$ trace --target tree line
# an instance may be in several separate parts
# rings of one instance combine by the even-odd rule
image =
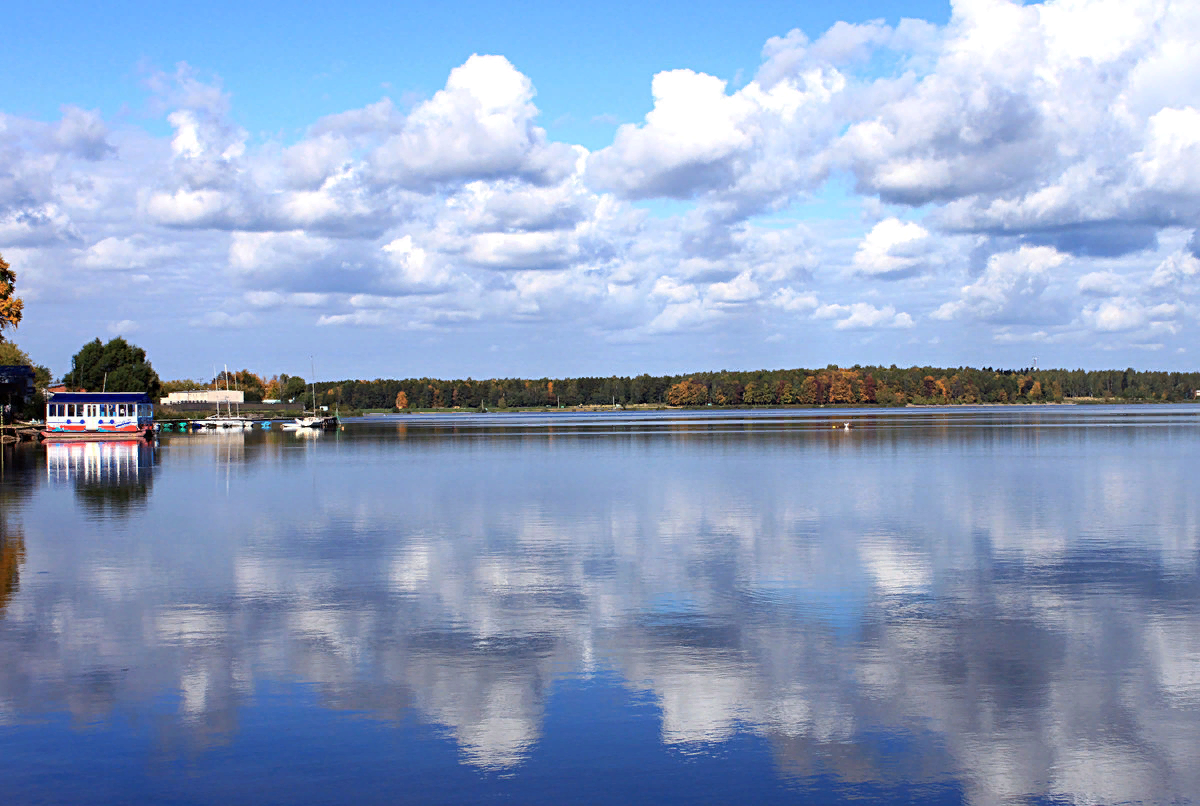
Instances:
[[[1173,402],[1192,400],[1200,384],[1200,373],[1124,370],[955,368],[878,366],[828,367],[820,369],[697,372],[680,375],[555,378],[446,379],[428,378],[322,381],[311,386],[302,377],[283,374],[268,377],[248,370],[223,371],[207,383],[189,380],[160,381],[142,349],[117,338],[103,345],[98,338],[83,347],[72,359],[72,368],[66,379],[70,388],[146,391],[153,396],[191,389],[229,388],[243,391],[248,402],[274,399],[311,405],[314,392],[317,404],[349,409],[489,409],[594,406],[729,406],[966,404],[1061,402],[1065,399]]]
[[[317,403],[351,409],[510,408],[623,405],[700,406],[876,405],[1062,402],[1065,398],[1088,398],[1101,400],[1177,402],[1192,399],[1200,384],[1200,373],[1117,370],[1016,369],[855,366],[847,369],[833,365],[820,369],[697,372],[680,375],[521,379],[451,380],[428,378],[397,380],[349,380],[315,383]]]

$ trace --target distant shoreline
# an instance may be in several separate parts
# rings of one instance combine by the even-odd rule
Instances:
[[[375,417],[428,414],[542,414],[587,412],[597,413],[632,411],[777,411],[830,409],[835,410],[879,410],[917,408],[960,409],[1032,407],[1051,407],[1101,405],[1135,406],[1148,405],[1186,405],[1197,401],[1167,401],[1088,398],[1065,398],[1062,402],[1046,401],[1033,403],[1025,402],[998,403],[994,402],[959,403],[909,403],[902,405],[886,405],[866,403],[828,404],[781,404],[755,405],[747,404],[678,406],[659,404],[603,405],[488,408],[483,409],[458,407],[394,409],[390,410],[377,409],[342,413],[344,417]]]

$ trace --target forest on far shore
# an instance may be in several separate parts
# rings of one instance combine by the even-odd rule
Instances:
[[[428,378],[397,380],[351,380],[315,383],[317,403],[349,409],[513,408],[602,405],[737,406],[807,405],[879,405],[1061,402],[1065,399],[1090,399],[1126,402],[1175,402],[1193,400],[1200,383],[1200,373],[1124,370],[998,369],[860,366],[842,368],[832,365],[822,369],[699,372],[664,376],[548,378],[534,379],[447,380]],[[280,388],[278,378],[262,384]],[[254,390],[241,383],[250,398]],[[252,373],[238,373],[240,381]]]

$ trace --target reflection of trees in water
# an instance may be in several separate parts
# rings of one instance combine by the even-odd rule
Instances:
[[[76,481],[74,489],[78,501],[91,515],[120,515],[125,516],[144,508],[151,492],[152,480],[148,476],[134,482],[112,483]]]
[[[8,527],[0,519],[0,617],[5,612],[8,602],[18,589],[20,565],[24,562],[25,553],[24,536],[20,529]]]
[[[124,516],[144,508],[151,492],[153,481],[152,469],[157,461],[154,443],[140,440],[107,442],[48,442],[45,446],[48,478],[53,482],[71,482],[78,502],[93,516]]]
[[[20,567],[25,558],[25,543],[23,531],[19,525],[15,525],[10,521],[31,494],[37,478],[36,470],[38,457],[32,446],[27,444],[0,445],[0,505],[0,617],[2,617],[9,602],[18,589]]]

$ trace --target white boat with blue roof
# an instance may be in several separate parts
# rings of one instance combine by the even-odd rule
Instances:
[[[131,392],[61,392],[53,395],[47,402],[45,425],[41,432],[43,439],[64,440],[100,440],[137,438],[152,435],[154,430],[154,412],[152,400],[145,393]]]

